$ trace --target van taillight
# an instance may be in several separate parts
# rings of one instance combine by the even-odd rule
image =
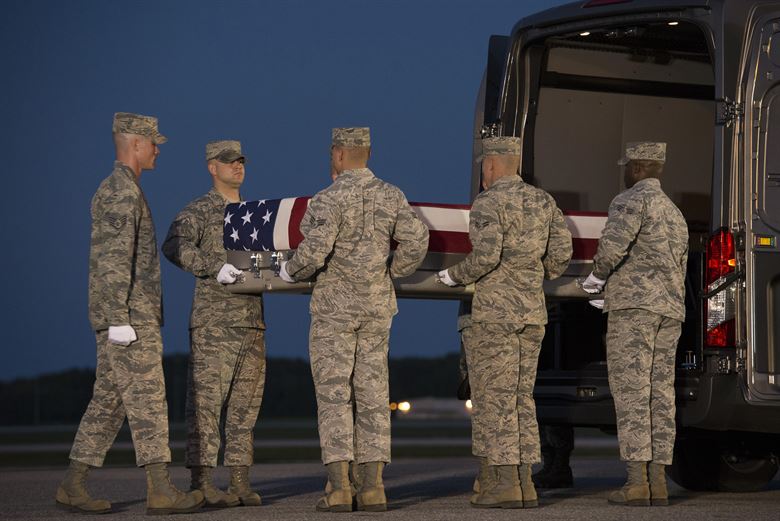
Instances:
[[[731,347],[735,346],[735,317],[736,283],[731,283],[707,299],[705,305],[705,345],[712,348]],[[722,228],[711,236],[707,245],[706,262],[705,287],[707,292],[711,292],[723,284],[725,276],[735,271],[736,267],[734,240],[732,233],[726,228]]]
[[[735,319],[732,318],[717,325],[711,329],[707,329],[705,342],[706,346],[711,348],[726,347],[733,347],[735,343]]]
[[[716,232],[710,237],[707,248],[706,285],[708,286],[722,277],[734,271],[736,266],[734,241],[733,236],[727,228],[722,228]]]
[[[587,2],[581,7],[586,8],[604,6],[608,5],[626,3],[628,3],[632,0],[591,0]]]

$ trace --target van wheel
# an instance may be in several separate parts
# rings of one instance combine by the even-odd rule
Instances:
[[[709,440],[688,438],[680,440],[675,445],[673,464],[667,468],[667,473],[671,479],[684,488],[696,491],[704,491],[751,492],[765,489],[778,471],[778,460],[772,456],[751,454],[745,450],[744,446],[736,446],[724,447],[715,440]]]

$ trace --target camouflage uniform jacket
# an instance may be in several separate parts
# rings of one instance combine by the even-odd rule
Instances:
[[[555,279],[564,272],[572,255],[572,239],[561,212],[550,195],[544,191],[524,183],[520,176],[501,177],[475,199],[470,213],[469,236],[473,251],[462,261],[449,270],[450,277],[456,282],[463,284],[477,282],[472,303],[472,320],[478,322],[543,325],[548,321],[542,282],[544,278]]]
[[[162,325],[162,302],[159,260],[154,226],[149,208],[133,171],[121,162],[115,161],[112,173],[101,183],[92,200],[91,207],[92,228],[89,267],[89,316],[93,329],[97,331],[104,330],[110,326],[129,325]]]
[[[688,234],[686,222],[680,211],[662,190],[658,179],[649,178],[640,181],[614,198],[610,205],[607,222],[601,236],[594,260],[593,274],[597,277],[606,281],[604,313],[613,310],[639,308],[684,322],[684,287],[688,250]]]
[[[226,254],[223,244],[223,226],[224,210],[229,201],[214,188],[206,194],[188,204],[176,217],[170,227],[162,248],[163,253],[167,259],[177,266],[195,275],[196,282],[189,327],[215,326],[264,328],[262,296],[232,294],[215,278],[226,260]]]
[[[325,318],[390,319],[397,311],[394,287],[391,279],[411,275],[422,262],[427,250],[428,229],[412,209],[400,189],[379,179],[367,168],[343,171],[330,186],[320,192],[311,200],[301,224],[304,239],[287,265],[287,272],[298,281],[317,275],[310,305],[311,314]],[[398,244],[391,262],[388,262],[392,239]]]

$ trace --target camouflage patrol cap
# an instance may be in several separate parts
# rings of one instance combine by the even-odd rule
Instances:
[[[239,159],[247,160],[246,159],[241,150],[241,143],[236,140],[219,140],[207,143],[205,148],[206,154],[206,161],[214,159],[223,163],[231,163]]]
[[[140,135],[148,138],[155,144],[159,145],[166,142],[167,138],[161,134],[158,129],[158,119],[155,117],[123,112],[116,112],[114,116],[112,127],[112,133],[120,133]]]
[[[630,142],[625,145],[625,151],[623,157],[618,161],[618,165],[624,165],[633,160],[644,160],[665,162],[666,158],[666,148],[667,144],[663,142]]]
[[[478,156],[477,161],[482,161],[485,156],[492,155],[521,155],[521,141],[519,137],[505,136],[499,137],[489,137],[482,139],[482,153]]]
[[[349,127],[345,128],[332,128],[332,146],[351,147],[370,147],[370,129],[367,127]]]

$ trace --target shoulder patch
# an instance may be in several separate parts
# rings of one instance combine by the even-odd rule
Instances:
[[[127,216],[123,215],[122,216],[112,215],[109,214],[104,216],[105,221],[111,226],[117,230],[120,230],[126,224],[127,220]]]
[[[317,227],[325,225],[327,221],[325,218],[321,218],[317,217],[314,215],[310,215],[309,222],[309,224],[313,227]]]
[[[473,222],[475,228],[479,230],[481,230],[488,226],[491,222],[486,219],[474,219]]]

